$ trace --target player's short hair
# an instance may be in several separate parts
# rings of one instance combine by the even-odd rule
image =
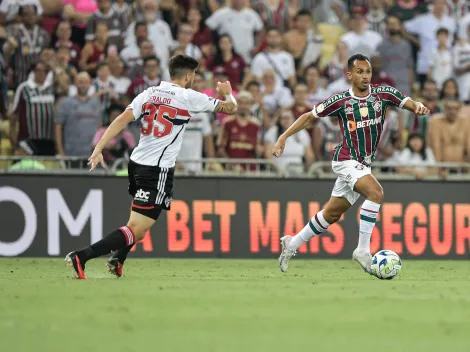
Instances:
[[[280,28],[276,26],[270,26],[266,28],[266,34],[270,33],[271,31],[275,31],[279,33],[280,34],[282,34]]]
[[[354,54],[356,55],[352,55],[348,60],[348,70],[350,71],[352,70],[354,66],[356,61],[368,61],[370,64],[370,60],[367,56],[360,54]]]
[[[134,32],[135,32],[139,29],[137,28],[143,27],[147,28],[147,26],[146,22],[142,21],[138,21],[135,25]]]
[[[448,36],[449,34],[449,30],[447,28],[441,27],[437,30],[436,35],[437,36],[441,35],[439,34],[444,34]]]
[[[312,13],[308,10],[306,9],[303,9],[299,10],[296,14],[294,19],[297,20],[298,20],[299,17],[303,16],[307,16],[312,17]]]
[[[198,61],[193,58],[189,56],[180,54],[175,56],[170,59],[169,64],[169,68],[170,78],[175,79],[180,78],[187,74],[187,73],[195,71],[199,65]]]
[[[156,61],[160,66],[160,61],[157,56],[154,55],[150,55],[150,56],[145,57],[143,61],[144,68],[148,62],[151,61]]]

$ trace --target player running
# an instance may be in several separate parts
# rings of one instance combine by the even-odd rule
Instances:
[[[169,61],[170,82],[163,81],[158,87],[150,87],[136,97],[123,113],[112,122],[90,156],[91,172],[99,164],[104,165],[102,151],[109,141],[117,135],[133,120],[141,120],[141,133],[139,143],[132,153],[128,167],[129,192],[133,198],[130,216],[127,225],[115,230],[94,244],[81,250],[69,253],[65,259],[69,267],[73,267],[75,278],[86,279],[85,265],[88,260],[114,252],[107,262],[108,271],[121,278],[124,261],[134,243],[142,239],[158,218],[162,210],[169,210],[172,201],[174,168],[177,155],[181,147],[183,135],[187,124],[192,116],[201,112],[220,112],[233,115],[237,110],[237,103],[232,94],[230,83],[218,83],[217,91],[226,98],[223,102],[191,89],[199,62],[185,55],[177,55]]]
[[[278,157],[282,155],[285,145],[286,139],[308,126],[313,119],[322,117],[335,116],[339,117],[343,138],[342,143],[335,148],[332,164],[333,171],[338,177],[335,183],[330,199],[325,208],[312,217],[308,224],[295,236],[285,236],[281,238],[282,251],[278,261],[282,272],[287,272],[289,261],[303,243],[327,230],[330,225],[338,221],[343,214],[363,195],[366,199],[360,210],[359,240],[357,248],[353,251],[353,259],[358,262],[367,273],[371,274],[371,268],[370,239],[383,198],[383,189],[377,180],[371,173],[371,163],[382,133],[387,107],[392,106],[404,108],[419,115],[429,114],[429,109],[422,104],[407,97],[391,86],[370,86],[372,71],[369,59],[363,55],[358,54],[349,58],[347,75],[351,82],[352,88],[340,94],[335,94],[323,102],[315,106],[312,112],[304,114],[289,127],[278,139],[272,150],[272,154]]]

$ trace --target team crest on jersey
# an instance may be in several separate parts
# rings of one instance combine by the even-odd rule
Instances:
[[[362,107],[359,109],[361,116],[362,117],[364,118],[368,116],[368,108],[366,107]]]
[[[379,112],[381,110],[382,106],[382,102],[380,101],[376,101],[373,105],[374,110],[377,112]]]
[[[375,97],[371,95],[367,100],[369,102],[373,103],[375,101]]]
[[[164,202],[166,207],[169,208],[170,205],[172,201],[172,198],[171,197],[167,197]]]

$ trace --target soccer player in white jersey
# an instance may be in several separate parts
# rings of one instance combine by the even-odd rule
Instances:
[[[94,170],[98,164],[104,165],[102,151],[109,141],[117,135],[132,121],[141,119],[141,131],[139,143],[132,153],[128,167],[129,181],[129,192],[133,198],[130,217],[126,225],[110,233],[101,240],[86,248],[69,253],[65,259],[68,266],[73,268],[75,278],[86,279],[85,266],[87,261],[115,251],[107,263],[108,271],[120,278],[124,262],[133,244],[142,239],[158,218],[162,210],[170,210],[173,191],[173,179],[176,157],[181,147],[183,135],[191,116],[203,112],[220,112],[233,115],[237,110],[237,104],[232,94],[230,82],[218,83],[217,91],[226,98],[223,102],[191,89],[198,63],[195,59],[184,55],[177,55],[169,61],[170,82],[163,81],[159,86],[149,88],[137,96],[121,115],[112,122],[89,158],[90,171]]]

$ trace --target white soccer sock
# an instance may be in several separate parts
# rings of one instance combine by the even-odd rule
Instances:
[[[358,245],[357,249],[363,253],[370,253],[370,245],[371,235],[376,222],[376,219],[381,205],[372,201],[366,200],[363,204],[360,211],[359,239]]]
[[[306,226],[296,235],[293,238],[289,245],[290,249],[295,251],[304,243],[309,241],[312,237],[320,235],[322,232],[326,231],[330,224],[324,219],[323,214],[323,210],[314,215]]]

